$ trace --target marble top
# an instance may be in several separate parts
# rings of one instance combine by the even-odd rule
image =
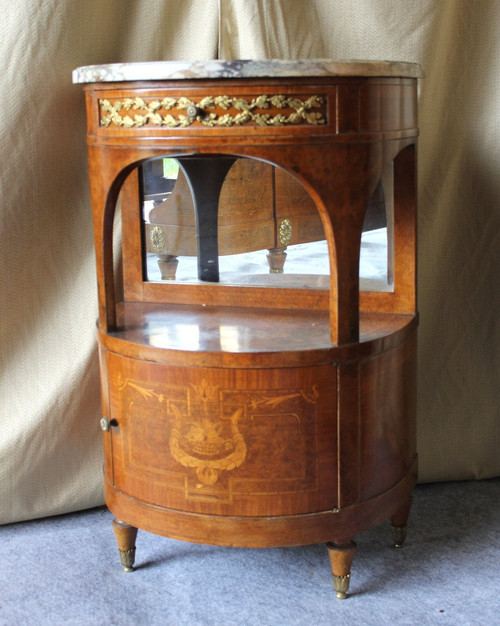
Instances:
[[[225,61],[221,60],[187,61],[168,61],[95,65],[80,67],[73,71],[73,83],[117,82],[128,81],[234,78],[285,77],[318,77],[341,76],[378,77],[407,77],[416,78],[424,76],[419,64],[391,61],[340,61],[329,59],[310,59],[308,60],[241,60]]]

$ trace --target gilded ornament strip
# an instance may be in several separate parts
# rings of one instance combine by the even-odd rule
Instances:
[[[279,240],[281,244],[285,246],[289,245],[292,239],[293,229],[291,221],[287,217],[280,222],[279,228]]]
[[[226,127],[237,126],[252,122],[259,126],[279,126],[303,124],[321,125],[326,123],[323,106],[325,101],[324,96],[312,95],[305,99],[294,96],[275,95],[271,96],[261,95],[251,99],[222,95],[220,96],[209,96],[195,102],[185,97],[157,99],[147,102],[141,97],[127,98],[112,103],[106,99],[100,99],[100,125],[105,128],[113,125],[128,128],[140,128],[149,124],[171,128],[189,126],[196,121],[207,127]],[[194,106],[197,112],[195,116],[179,113],[175,115],[168,111],[186,111]],[[238,112],[221,114],[212,111],[217,108],[223,111],[234,110]],[[284,110],[276,114],[266,113],[271,108]]]
[[[150,232],[150,241],[152,250],[157,254],[160,254],[163,250],[165,246],[166,241],[165,232],[162,226],[154,225]]]

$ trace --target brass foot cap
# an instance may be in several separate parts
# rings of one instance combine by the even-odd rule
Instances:
[[[403,547],[407,534],[407,526],[396,526],[392,525],[391,527],[393,542],[394,540],[394,547],[399,549]]]
[[[134,571],[135,553],[135,547],[129,550],[119,551],[120,554],[121,564],[125,572],[129,572]]]
[[[350,574],[342,575],[343,576],[335,575],[333,577],[334,585],[334,589],[336,593],[336,597],[339,599],[346,599],[349,586],[350,578]]]

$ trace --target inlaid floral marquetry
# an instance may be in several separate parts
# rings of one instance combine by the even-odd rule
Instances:
[[[185,498],[197,501],[207,500],[229,501],[233,490],[251,489],[253,494],[287,490],[287,481],[304,482],[314,491],[317,480],[315,465],[310,460],[317,448],[317,405],[320,395],[316,385],[303,389],[269,389],[257,398],[252,391],[241,389],[224,389],[218,384],[209,383],[205,378],[187,385],[160,385],[152,381],[147,384],[137,378],[123,377],[121,372],[116,380],[120,400],[116,412],[117,416],[128,416],[126,421],[119,417],[120,431],[115,433],[114,447],[125,446],[128,463],[140,473],[145,471],[157,475],[150,453],[148,447],[157,432],[163,443],[160,451],[162,470],[167,472],[172,482],[175,475]],[[269,476],[266,463],[261,468],[259,458],[273,453],[274,472]],[[141,439],[141,446],[128,447],[129,437]],[[160,414],[163,419],[151,421],[151,414]],[[234,487],[232,481],[236,471],[238,486]]]
[[[325,97],[318,95],[312,95],[306,98],[296,96],[274,95],[260,95],[253,98],[222,96],[207,96],[197,102],[185,97],[148,100],[140,97],[126,98],[112,102],[106,99],[100,99],[100,125],[105,128],[112,126],[131,128],[139,128],[149,125],[171,128],[187,127],[196,122],[209,127],[224,127],[239,126],[249,123],[262,127],[306,124],[307,125],[321,125],[326,123],[325,106]]]

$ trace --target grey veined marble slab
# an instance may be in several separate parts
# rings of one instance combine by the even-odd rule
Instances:
[[[117,82],[147,80],[216,79],[221,78],[296,77],[358,76],[375,77],[409,77],[416,78],[424,76],[419,64],[391,61],[339,61],[328,59],[311,59],[309,60],[240,60],[228,61],[216,60],[194,61],[167,61],[84,66],[73,70],[73,83]]]

